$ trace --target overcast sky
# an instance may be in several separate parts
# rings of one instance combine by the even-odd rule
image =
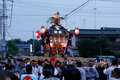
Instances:
[[[40,27],[43,26],[47,27],[47,23],[46,22],[49,17],[53,16],[56,12],[60,12],[61,16],[63,16],[63,17],[71,11],[77,7],[81,5],[88,0],[14,0],[12,23],[12,25],[8,30],[9,34],[11,35],[12,39],[19,38],[22,40],[28,40],[31,38],[32,38],[33,31],[35,32],[38,30],[40,30]],[[94,9],[96,6],[96,29],[100,29],[102,27],[120,27],[120,0],[96,0],[96,4],[95,5],[95,1],[93,0],[86,6],[78,11],[73,15],[68,17],[67,21],[65,20],[61,21],[61,24],[66,28],[68,28],[68,30],[73,29],[76,27],[80,28],[81,29],[94,29],[95,24],[94,21],[95,21],[94,12],[95,12]],[[10,10],[10,2],[9,3],[8,1],[7,6]],[[9,37],[7,33],[6,34],[6,40]],[[10,16],[10,12],[8,9],[8,16]],[[9,18],[8,20],[8,27],[9,25]],[[50,23],[48,27],[52,26],[50,25]],[[84,26],[84,22],[85,20],[85,24]]]

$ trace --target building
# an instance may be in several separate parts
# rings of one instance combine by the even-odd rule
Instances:
[[[17,55],[18,56],[27,56],[31,54],[32,52],[32,44],[16,44],[17,48],[18,46],[19,52]]]
[[[81,39],[88,38],[93,39],[93,40],[97,37],[101,35],[103,35],[107,37],[112,43],[115,43],[120,42],[120,28],[109,28],[103,27],[100,29],[78,29],[80,30],[79,35],[73,35],[72,40],[72,45],[73,46],[69,47],[68,51],[72,56],[80,54],[79,53],[78,47],[78,43]]]

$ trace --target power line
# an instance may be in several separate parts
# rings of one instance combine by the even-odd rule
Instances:
[[[21,1],[16,1],[17,3],[26,4],[30,4],[30,6],[32,2],[32,5],[36,5],[36,4],[40,6],[40,5],[44,5],[47,6],[45,5],[50,6],[56,6],[61,7],[59,6],[64,7],[68,7],[75,6],[77,5],[69,5],[59,4],[47,3],[35,2],[31,1],[33,2],[29,1],[25,1],[19,2]]]
[[[10,30],[18,32],[18,31],[21,32],[33,32],[28,30],[24,30],[12,29],[8,29]]]
[[[44,7],[51,8],[49,7],[60,8],[60,7],[63,8],[63,7],[66,8],[64,6],[60,6],[50,5],[42,5],[38,4],[38,5],[33,3],[29,3],[17,1],[14,2],[17,3],[30,6],[37,7],[38,8],[39,7],[46,8]],[[70,7],[69,5],[68,9]],[[67,6],[66,5],[66,7],[67,7]]]
[[[119,0],[98,0],[96,1],[101,1],[112,2],[120,2]]]
[[[64,18],[65,18],[71,14],[72,14],[71,16],[73,15],[80,10],[79,8],[82,8],[85,7],[87,4],[90,3],[92,0],[88,0],[84,3],[73,10],[67,14],[66,14]],[[74,14],[71,13],[75,12]],[[79,10],[78,9],[79,9]],[[78,11],[77,10],[78,10]],[[76,12],[75,11],[76,11]],[[67,19],[68,19],[68,18]]]
[[[13,21],[15,21],[20,24],[24,26],[30,28],[34,28],[32,27],[31,27],[18,21],[16,19]]]
[[[9,37],[12,39],[12,38],[8,31],[6,29],[6,33],[7,32]]]

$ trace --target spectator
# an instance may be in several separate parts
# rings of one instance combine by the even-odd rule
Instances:
[[[61,70],[62,70],[60,78],[62,80],[65,74],[65,72],[67,68],[64,62],[62,62],[61,65]]]
[[[37,63],[37,61],[36,60],[32,60],[32,74],[35,74],[37,77],[38,79],[38,68],[36,67]]]
[[[93,66],[93,61],[89,61],[88,66],[89,67],[81,67],[85,70],[86,74],[86,79],[89,80],[98,80],[99,79],[99,75],[97,71]]]
[[[8,65],[10,66],[5,69],[7,69],[6,73],[11,79],[12,80],[20,80],[18,78],[20,77],[18,76],[17,76],[13,73],[14,67],[13,65]]]
[[[52,72],[53,74],[52,68],[49,64],[45,64],[43,70],[44,79],[41,80],[61,80],[58,78],[52,77]]]
[[[6,65],[6,69],[8,69],[11,65],[11,61],[12,60],[8,59],[8,63]]]
[[[120,62],[119,60],[118,67],[119,69],[120,67]]]
[[[112,70],[115,70],[113,69],[117,68],[117,60],[113,59],[112,64],[112,66],[108,68],[106,64],[104,71],[103,69],[104,74],[109,76],[108,79],[108,80],[112,80],[113,77],[111,76]]]
[[[37,76],[33,74],[32,73],[32,66],[31,65],[27,65],[26,68],[26,74],[24,74],[22,75],[20,80],[38,80]]]
[[[25,66],[29,65],[30,64],[30,60],[31,59],[27,58],[25,60]]]
[[[113,80],[120,80],[120,69],[119,68],[115,68],[112,72]]]
[[[0,70],[5,71],[7,69],[5,67],[6,63],[5,62],[1,62]]]
[[[0,80],[13,80],[4,72],[6,71],[0,71]]]
[[[55,65],[55,67],[58,72],[59,73],[55,76],[58,78],[60,78],[62,70],[61,69],[61,65],[60,61],[57,61]]]
[[[82,80],[80,79],[81,77],[79,70],[75,68],[68,68],[65,72],[65,74],[64,79],[67,80]]]
[[[19,73],[20,78],[21,76],[22,75],[26,73],[25,68],[25,64],[24,63],[20,63],[20,68],[21,66]]]
[[[84,69],[82,68],[81,67],[82,63],[79,61],[77,61],[77,68],[80,72],[81,76],[81,80],[86,80],[86,74]]]

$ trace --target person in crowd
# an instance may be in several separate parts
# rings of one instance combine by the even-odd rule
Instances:
[[[86,74],[86,80],[99,80],[99,75],[97,71],[93,66],[93,61],[89,61],[88,66],[89,67],[81,67],[85,70]]]
[[[32,74],[32,66],[31,65],[27,65],[26,68],[26,74],[24,74],[22,75],[20,80],[38,80],[37,76],[34,74]]]
[[[22,68],[21,65],[22,62],[23,64],[22,59],[17,59],[17,63],[15,68],[15,72],[16,72],[20,73]]]
[[[112,78],[113,76],[112,80],[120,80],[120,69],[119,68],[115,68],[112,72]]]
[[[19,73],[20,78],[21,76],[22,75],[26,73],[25,67],[25,64],[24,63],[20,63],[20,68],[21,66]]]
[[[37,61],[36,60],[32,60],[32,74],[35,74],[37,77],[38,79],[38,68],[36,67],[37,63]]]
[[[5,71],[6,69],[5,65],[7,64],[5,62],[1,62],[0,70]]]
[[[120,68],[120,60],[118,63],[118,68]]]
[[[38,68],[38,72],[39,80],[43,79],[44,78],[43,73],[43,68],[45,64],[44,64],[43,60],[38,60],[38,66],[39,64]]]
[[[29,65],[30,64],[30,60],[31,59],[27,58],[25,60],[25,66]]]
[[[7,66],[6,69],[8,71],[5,71],[7,75],[12,79],[10,80],[19,80],[19,75],[15,75],[13,71],[14,69],[14,67],[11,63],[8,68]]]
[[[13,80],[4,72],[6,71],[0,71],[0,80]]]
[[[81,80],[86,80],[86,74],[84,69],[82,67],[81,69],[82,63],[80,61],[77,61],[76,65],[77,63],[77,68],[80,72],[81,76]]]
[[[61,65],[60,61],[57,61],[55,65],[55,67],[58,72],[59,73],[55,76],[58,78],[60,78],[62,70],[61,69]]]
[[[14,68],[16,68],[18,63],[17,58],[14,58],[13,62],[14,60]]]
[[[103,64],[105,63],[101,62],[103,63],[99,62],[97,65],[96,69],[97,69],[99,76],[99,80],[107,80],[107,76],[103,73],[103,71],[105,68]]]
[[[63,61],[61,64],[61,68],[62,72],[61,73],[60,80],[62,80],[64,78],[65,72],[67,68],[65,63]]]
[[[73,67],[72,68],[68,68],[65,72],[64,80],[81,80],[81,75],[79,70]]]
[[[9,55],[7,58],[6,60],[5,58],[5,62],[8,63],[8,60],[12,60],[11,61],[12,66],[14,63],[12,59],[12,56]]]
[[[117,60],[113,59],[112,62],[112,66],[108,68],[106,64],[105,67],[104,71],[103,69],[104,74],[109,76],[108,79],[109,80],[114,80],[111,78],[114,78],[110,75],[112,74],[112,69],[113,71],[116,67],[117,69],[117,62],[118,64]]]
[[[42,80],[61,80],[59,78],[53,77],[52,78],[53,71],[51,66],[49,65],[51,64],[45,64],[43,69],[43,73],[44,77]]]
[[[8,69],[12,64],[11,65],[11,60],[9,58],[6,65],[6,69]]]

